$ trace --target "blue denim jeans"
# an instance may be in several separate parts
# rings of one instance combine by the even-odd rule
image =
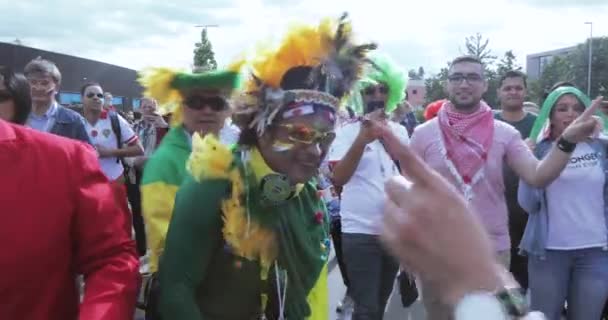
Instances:
[[[566,250],[547,250],[545,257],[530,256],[528,260],[529,286],[531,297],[531,306],[532,310],[543,312],[548,320],[559,320],[565,301],[568,305],[568,320],[599,319],[608,295],[608,252],[600,248],[588,248],[590,249]]]

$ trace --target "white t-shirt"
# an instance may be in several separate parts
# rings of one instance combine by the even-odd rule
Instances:
[[[117,139],[115,134],[112,129],[109,113],[106,118],[100,118],[94,126],[87,121],[85,123],[87,133],[93,145],[99,145],[108,148],[117,149]],[[100,158],[99,161],[101,169],[110,181],[114,181],[122,175],[124,169],[120,161],[117,161],[117,158]],[[138,138],[127,121],[118,115],[122,138],[124,146],[135,142]]]
[[[605,246],[607,242],[607,234],[604,210],[604,198],[603,193],[605,181],[605,175],[602,168],[601,157],[588,143],[579,143],[571,156],[567,166],[556,180],[546,187],[546,193],[548,205],[548,235],[546,249],[571,250]]]
[[[385,198],[384,185],[389,178],[400,174],[397,167],[380,142],[376,140],[368,144],[365,148],[361,159],[352,177],[343,187],[341,197],[340,210],[342,231],[346,233],[356,233],[378,235],[380,231],[380,225],[383,214]],[[360,122],[352,122],[344,125],[336,131],[336,138],[330,149],[328,157],[328,161],[340,161],[346,154],[354,142],[360,130]],[[392,131],[401,139],[404,144],[409,144],[408,132],[402,125],[389,121],[389,125]]]
[[[227,120],[222,128],[219,133],[219,138],[221,142],[222,143],[228,145],[236,144],[238,142],[240,134],[240,130],[237,126],[232,124],[231,121]]]

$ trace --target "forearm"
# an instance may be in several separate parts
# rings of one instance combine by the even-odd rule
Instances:
[[[334,185],[341,186],[345,185],[350,179],[354,173],[357,167],[365,149],[365,144],[360,142],[359,140],[355,140],[355,141],[346,154],[334,167],[332,181]]]
[[[114,157],[120,158],[125,157],[133,157],[143,155],[143,149],[139,143],[136,144],[124,147],[119,149],[115,149],[112,153]]]
[[[521,177],[530,185],[537,188],[544,188],[558,177],[567,164],[570,158],[571,153],[567,153],[554,146],[553,146],[546,157],[538,163],[531,177]]]

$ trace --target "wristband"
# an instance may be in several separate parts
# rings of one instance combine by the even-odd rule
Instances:
[[[562,151],[566,153],[571,153],[575,150],[576,146],[576,144],[566,140],[566,139],[562,137],[561,136],[557,142],[557,148]]]

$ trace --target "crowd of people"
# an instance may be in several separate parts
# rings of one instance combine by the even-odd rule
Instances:
[[[145,90],[139,110],[131,116],[113,109],[111,94],[95,81],[82,85],[82,114],[59,104],[55,98],[61,85],[61,72],[52,61],[35,58],[18,73],[0,66],[0,162],[2,166],[0,196],[4,221],[0,236],[5,248],[0,256],[0,319],[133,319],[136,306],[144,309],[147,319],[329,319],[328,260],[333,248],[347,293],[335,312],[352,314],[353,320],[382,319],[396,280],[406,308],[420,295],[429,320],[507,319],[602,319],[608,295],[608,207],[607,200],[608,144],[602,96],[592,100],[572,84],[563,81],[550,89],[540,108],[526,103],[527,77],[517,70],[503,73],[498,90],[499,106],[489,106],[482,98],[488,87],[481,60],[466,55],[452,60],[445,85],[446,99],[430,103],[419,120],[405,97],[407,75],[373,43],[356,43],[348,16],[323,20],[319,25],[293,26],[278,47],[262,47],[250,59],[236,61],[221,71],[183,72],[161,67],[141,71],[139,80]]]

